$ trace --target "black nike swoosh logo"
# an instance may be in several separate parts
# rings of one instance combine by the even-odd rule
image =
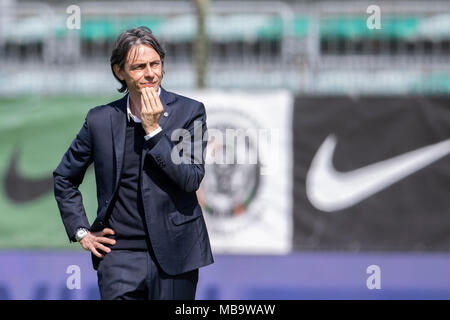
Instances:
[[[8,199],[19,204],[30,202],[51,191],[53,187],[53,176],[42,178],[33,179],[24,177],[22,176],[17,167],[19,155],[19,151],[17,147],[12,153],[6,173],[4,177],[4,188]]]

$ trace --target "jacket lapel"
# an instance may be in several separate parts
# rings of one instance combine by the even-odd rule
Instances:
[[[126,134],[127,112],[126,114],[127,107],[127,103],[128,93],[123,98],[117,101],[113,106],[113,110],[111,113],[111,127],[112,131],[113,143],[115,162],[115,186],[117,186],[120,178],[123,165],[125,145]]]
[[[159,125],[163,130],[165,128],[165,124],[170,116],[172,115],[173,111],[172,109],[171,111],[171,105],[176,99],[176,98],[172,93],[168,92],[163,88],[161,86],[160,98],[161,102],[163,105],[164,110],[159,121]]]

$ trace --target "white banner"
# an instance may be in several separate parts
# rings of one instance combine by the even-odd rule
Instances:
[[[180,93],[205,103],[209,140],[206,158],[205,175],[197,194],[203,209],[214,253],[225,253],[283,254],[291,251],[293,230],[292,215],[292,109],[293,102],[292,95],[286,91],[272,91],[268,93],[249,93],[233,91],[199,91],[195,92]]]

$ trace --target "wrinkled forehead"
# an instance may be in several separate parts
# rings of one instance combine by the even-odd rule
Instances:
[[[138,63],[144,63],[157,61],[161,61],[161,59],[159,55],[156,51],[151,45],[138,42],[130,48],[129,53],[128,51],[127,57],[126,64],[130,65]]]

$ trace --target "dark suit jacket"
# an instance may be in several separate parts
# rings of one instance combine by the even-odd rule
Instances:
[[[207,139],[202,136],[206,129],[206,115],[204,105],[197,101],[161,89],[160,98],[164,108],[164,113],[159,121],[162,131],[144,143],[141,165],[142,198],[150,240],[158,263],[167,274],[174,275],[189,271],[213,263],[213,259],[207,230],[201,208],[195,195],[204,175],[204,157],[203,152],[206,147]],[[107,215],[111,209],[111,202],[118,188],[123,162],[127,115],[126,111],[127,95],[122,98],[106,105],[93,108],[88,112],[83,126],[64,155],[61,162],[53,173],[54,179],[54,193],[66,231],[71,241],[75,241],[74,236],[77,228],[84,227],[94,231],[105,228]],[[78,188],[82,182],[87,169],[92,162],[94,163],[97,190],[98,206],[97,217],[91,226],[87,220],[81,194]],[[175,147],[185,146],[190,141],[192,146],[200,146],[201,150],[182,153],[184,159],[189,158],[191,163],[174,163],[170,157]],[[184,128],[185,137],[173,140],[172,133],[178,128]],[[94,257],[94,269],[96,262]]]

